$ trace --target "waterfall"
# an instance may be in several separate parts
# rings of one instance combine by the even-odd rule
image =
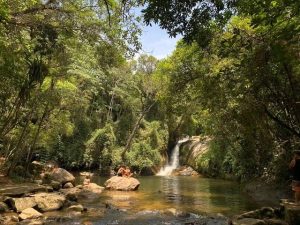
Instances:
[[[189,140],[189,137],[186,137],[186,138],[179,140],[173,150],[172,150],[170,162],[169,163],[167,162],[165,166],[161,168],[159,172],[155,175],[160,176],[170,176],[175,169],[179,166],[179,153],[180,145],[185,142]]]

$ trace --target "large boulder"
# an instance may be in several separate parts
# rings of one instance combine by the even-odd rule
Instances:
[[[70,173],[66,170],[62,168],[55,168],[50,174],[50,179],[54,181],[60,182],[63,185],[69,182],[74,183],[75,179],[75,177]]]
[[[23,210],[21,214],[20,213],[19,218],[22,220],[29,219],[33,219],[38,218],[42,216],[42,214],[36,210],[32,208],[26,208],[28,209]]]
[[[34,197],[25,197],[23,198],[14,198],[12,199],[13,205],[14,210],[18,212],[20,212],[24,210],[24,209],[31,208],[35,207],[37,204]]]
[[[94,183],[89,183],[88,185],[84,185],[82,189],[84,191],[93,192],[91,193],[97,194],[101,194],[104,189],[105,188]]]
[[[90,184],[82,186],[78,186],[71,188],[65,189],[61,189],[60,192],[64,195],[66,196],[67,200],[72,201],[77,201],[78,198],[85,198],[83,199],[90,198],[94,198],[100,195],[104,189],[104,187],[102,187],[94,183],[90,183]]]
[[[105,188],[111,190],[128,191],[132,191],[137,190],[140,184],[140,183],[137,179],[130,177],[129,178],[127,177],[113,176],[105,182]]]
[[[56,210],[62,208],[66,200],[66,197],[63,195],[56,193],[39,193],[34,195],[35,200],[39,209],[44,212]]]
[[[77,201],[78,197],[78,196],[82,190],[76,187],[72,188],[66,189],[61,189],[60,192],[65,196],[67,200],[72,201]]]
[[[32,193],[43,192],[47,192],[47,188],[45,186],[39,185],[32,183],[24,183],[20,184],[15,184],[1,185],[0,192],[0,196],[7,196],[15,198],[21,197],[28,194]]]
[[[185,176],[197,176],[199,175],[197,171],[195,171],[192,167],[188,166],[183,166],[177,169],[176,170],[174,173],[174,175]]]

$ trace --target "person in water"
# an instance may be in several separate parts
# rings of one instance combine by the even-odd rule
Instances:
[[[132,173],[131,172],[131,171],[129,167],[127,166],[125,170],[125,175],[124,173],[125,177],[130,177],[134,174]]]
[[[292,179],[292,189],[295,193],[295,202],[296,204],[300,204],[300,150],[296,150],[295,152],[294,150],[294,156],[291,162],[290,163],[289,167],[292,173],[293,178]]]
[[[125,173],[126,167],[122,165],[122,167],[121,165],[117,172],[117,176],[123,176],[121,177],[125,176]]]
[[[87,186],[91,183],[90,182],[91,175],[88,174],[88,176],[87,174],[83,182],[83,186]]]

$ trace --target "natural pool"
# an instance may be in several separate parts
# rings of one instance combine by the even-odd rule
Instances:
[[[176,176],[168,177],[149,176],[145,177],[138,177],[141,185],[138,191],[134,192],[104,191],[100,202],[106,202],[120,208],[136,212],[144,210],[163,210],[173,208],[180,210],[200,214],[215,214],[220,213],[224,215],[229,216],[253,209],[257,207],[256,203],[241,191],[240,185],[236,182],[226,181],[218,179],[212,179],[197,177],[182,177]],[[95,176],[92,181],[102,186],[107,178]]]
[[[234,182],[217,179],[211,179],[199,177],[184,177],[174,176],[168,177],[149,176],[138,178],[141,184],[139,190],[132,192],[110,191],[105,190],[98,198],[91,197],[91,198],[80,199],[80,203],[87,207],[88,211],[71,221],[62,224],[110,225],[115,224],[129,225],[164,224],[174,225],[185,224],[197,224],[199,223],[189,222],[194,220],[198,215],[213,216],[221,214],[228,217],[257,208],[258,206],[253,200],[243,193],[238,183]],[[174,210],[188,212],[196,216],[187,218],[176,217],[168,212],[174,212]],[[106,177],[94,176],[92,181],[102,186],[108,178]],[[218,224],[228,224],[221,221],[217,220]],[[78,183],[82,182],[81,178],[78,177]],[[61,212],[64,217],[65,212]]]

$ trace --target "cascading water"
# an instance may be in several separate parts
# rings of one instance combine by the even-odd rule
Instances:
[[[186,138],[179,140],[173,150],[171,154],[171,158],[170,163],[167,162],[165,166],[161,168],[159,172],[155,175],[160,176],[170,176],[175,169],[179,166],[179,153],[180,145],[185,142],[189,140],[189,137],[186,137]]]

